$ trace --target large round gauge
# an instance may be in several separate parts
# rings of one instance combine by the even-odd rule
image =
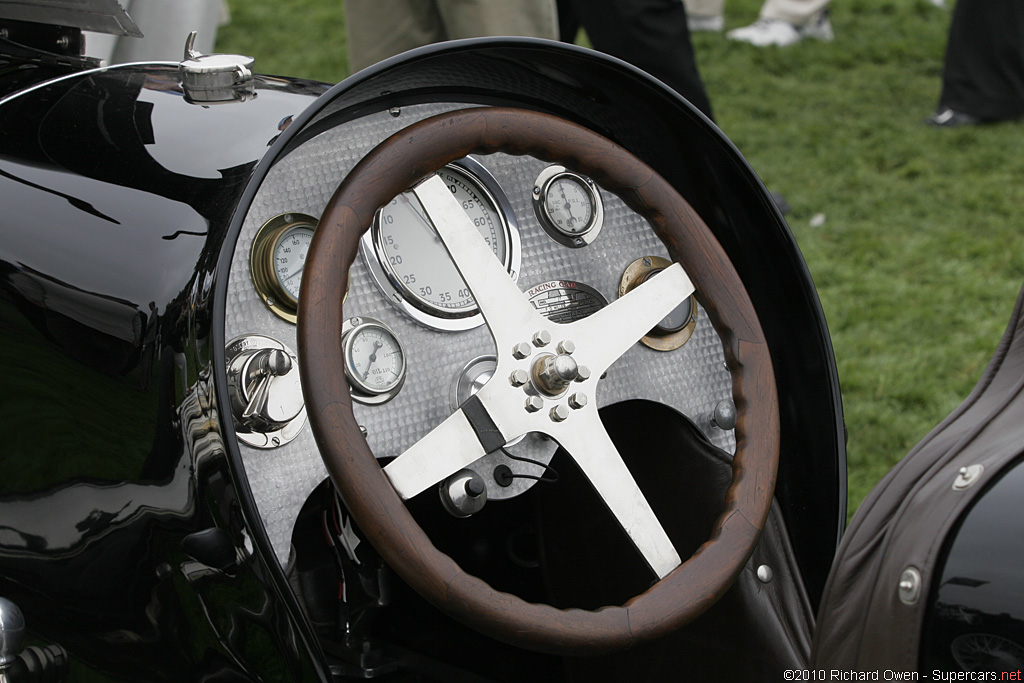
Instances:
[[[406,361],[404,348],[395,333],[382,322],[369,318],[353,318],[343,326],[343,349],[345,374],[352,388],[353,400],[371,404],[382,403],[394,397],[403,385],[406,375]]]
[[[250,270],[254,285],[261,299],[275,314],[292,323],[296,322],[300,284],[306,256],[317,222],[313,217],[299,213],[285,213],[272,218],[261,227],[254,238],[250,254]]]
[[[371,228],[363,238],[363,256],[375,281],[391,302],[417,321],[431,328],[443,330],[466,330],[482,324],[482,318],[471,294],[414,194],[406,191],[378,210]],[[438,173],[475,225],[495,255],[516,280],[520,261],[520,241],[518,229],[510,204],[492,176],[475,160],[467,158],[442,168]]]
[[[586,246],[596,239],[603,225],[603,201],[595,183],[590,178],[572,172],[560,165],[550,165],[542,171],[535,182],[533,192],[534,210],[541,225],[548,235],[561,244],[575,248]]]

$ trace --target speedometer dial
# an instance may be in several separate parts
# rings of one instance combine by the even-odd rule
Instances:
[[[378,211],[370,231],[363,239],[363,255],[377,283],[393,303],[419,322],[436,329],[451,330],[469,329],[483,323],[475,301],[415,196],[410,192],[404,192]],[[519,234],[508,201],[492,177],[478,162],[468,158],[445,167],[438,173],[493,252],[515,279],[519,269]]]

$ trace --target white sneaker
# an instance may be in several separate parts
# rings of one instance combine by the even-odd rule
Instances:
[[[695,15],[691,14],[687,16],[687,23],[690,32],[721,32],[724,28],[724,15]]]
[[[827,11],[823,11],[813,22],[805,26],[800,26],[778,19],[761,18],[751,25],[730,31],[726,34],[729,39],[745,42],[761,47],[774,45],[779,46],[785,46],[794,44],[805,38],[812,38],[826,42],[833,40],[834,35]]]

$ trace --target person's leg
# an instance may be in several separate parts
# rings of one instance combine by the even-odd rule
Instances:
[[[720,31],[724,26],[724,0],[683,0],[688,18],[688,25],[691,31]]]
[[[688,29],[686,11],[681,0],[604,0],[598,3],[591,0],[573,0],[574,13],[585,29],[594,48],[624,60],[646,71],[680,93],[706,115],[712,118],[712,108],[697,67]]]
[[[944,66],[939,116],[945,108],[982,121],[1008,120],[1024,116],[1024,4],[1019,0],[958,0],[951,24]]]
[[[558,40],[558,18],[555,0],[436,0],[449,39],[453,39],[486,36],[526,36]]]
[[[387,58],[411,49],[446,39],[441,17],[432,1],[424,0],[345,0],[345,19],[349,59],[349,70],[353,73]]]

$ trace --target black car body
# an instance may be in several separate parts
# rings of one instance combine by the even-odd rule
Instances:
[[[959,564],[979,553],[965,538],[986,542],[985,566],[1019,567],[1020,545],[990,538],[987,516],[1021,520],[1013,391],[989,380],[975,403],[937,428],[937,435],[968,425],[996,424],[931,456],[928,443],[865,504],[862,538],[900,539],[902,518],[928,518],[938,492],[908,493],[984,461],[979,485],[945,486],[959,495],[909,576],[899,542],[859,542],[849,534],[833,567],[845,523],[845,435],[834,358],[815,290],[788,227],[757,177],[720,131],[688,103],[644,73],[592,51],[530,39],[486,39],[431,46],[369,68],[337,85],[248,74],[248,61],[235,59],[211,76],[199,54],[186,62],[103,67],[75,53],[76,25],[52,27],[24,19],[7,25],[0,64],[0,355],[4,360],[3,422],[7,432],[0,489],[0,594],[21,608],[36,661],[14,665],[78,680],[766,680],[849,671],[1011,670],[1021,662],[1020,580]],[[531,638],[521,625],[495,627],[501,609],[476,619],[453,601],[419,596],[415,566],[389,560],[397,550],[365,512],[349,513],[362,481],[339,497],[319,455],[332,436],[328,406],[308,418],[292,392],[307,343],[293,320],[302,313],[255,263],[282,264],[284,231],[314,227],[342,182],[380,141],[432,116],[485,109],[539,113],[597,134],[655,171],[693,210],[731,263],[760,320],[777,390],[758,397],[777,406],[778,468],[761,485],[770,500],[759,541],[683,623],[638,642]],[[571,614],[627,603],[655,578],[564,451],[551,439],[532,437],[500,463],[470,467],[491,500],[480,512],[464,518],[466,499],[430,488],[406,505],[439,552],[496,589]],[[732,454],[759,431],[742,432],[746,400],[712,302],[699,289],[687,341],[668,351],[635,343],[590,396],[615,447],[656,510],[683,560],[702,547],[732,497]],[[488,379],[472,363],[501,352],[483,328],[433,294],[410,288],[409,276],[440,278],[431,263],[416,271],[389,267],[384,212],[349,265],[315,245],[318,269],[348,269],[345,334],[367,320],[383,323],[376,345],[402,340],[403,383],[366,387],[350,412],[362,430],[346,430],[386,463],[474,398],[459,387]],[[533,302],[576,320],[624,294],[631,266],[645,282],[668,253],[630,198],[599,190],[605,221],[591,243],[572,244],[572,233],[542,226],[531,189],[553,159],[482,150],[452,175],[466,202],[493,200],[486,222],[501,214],[506,268]],[[899,655],[868,643],[854,654],[852,619],[879,641],[897,618],[910,641]],[[1012,374],[1014,325],[992,369],[990,379]],[[308,404],[316,374],[305,365],[302,381]],[[838,622],[830,633],[813,635],[817,610],[823,623]],[[872,589],[882,596],[869,608],[856,600]],[[987,647],[982,665],[960,656]],[[261,229],[274,235],[262,254]],[[739,437],[729,418],[740,408]]]

